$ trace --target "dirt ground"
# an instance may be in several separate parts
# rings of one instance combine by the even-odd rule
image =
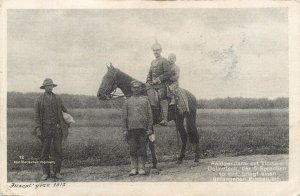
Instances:
[[[65,168],[62,172],[64,179],[59,181],[71,182],[124,181],[143,181],[153,182],[166,181],[178,181],[176,182],[191,181],[205,182],[214,181],[283,181],[288,180],[288,155],[284,154],[277,155],[258,155],[229,157],[222,157],[203,159],[196,163],[191,160],[186,160],[180,165],[176,164],[176,162],[158,162],[158,170],[150,169],[151,165],[147,164],[147,170],[148,174],[145,176],[128,176],[129,169],[129,165],[113,166],[84,167],[76,168]],[[40,169],[36,171],[27,170],[8,172],[8,182],[38,182],[42,174]],[[47,180],[49,182],[58,180],[51,178]]]

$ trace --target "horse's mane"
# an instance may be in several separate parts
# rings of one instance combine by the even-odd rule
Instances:
[[[133,81],[136,80],[136,79],[126,73],[125,73],[119,69],[118,68],[114,68],[116,72],[117,84],[118,88],[120,88],[127,97],[132,95],[131,88],[130,84],[132,80]],[[145,85],[142,81],[143,87],[145,87]],[[143,93],[144,95],[144,92]]]
[[[132,77],[126,73],[125,73],[119,69],[115,68],[115,69],[117,72],[117,83],[118,87],[122,90],[126,97],[130,96],[132,95],[130,83],[131,81],[135,80],[139,81],[139,80],[136,79]],[[146,84],[144,82],[140,81],[141,82],[142,84],[143,89],[142,94],[145,95],[146,95]]]
[[[132,77],[126,73],[117,68],[114,69],[117,71],[117,76],[119,80],[118,79],[119,84],[123,83],[124,84],[126,83],[127,84],[136,79]]]

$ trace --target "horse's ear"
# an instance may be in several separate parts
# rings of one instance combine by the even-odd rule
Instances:
[[[110,70],[112,68],[106,64],[107,69]]]
[[[115,68],[110,61],[110,68],[114,69]]]

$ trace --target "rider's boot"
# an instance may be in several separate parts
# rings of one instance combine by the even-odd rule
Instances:
[[[163,120],[160,122],[160,125],[165,126],[167,125],[168,119],[168,101],[166,100],[162,100],[161,102],[160,100],[161,111]]]

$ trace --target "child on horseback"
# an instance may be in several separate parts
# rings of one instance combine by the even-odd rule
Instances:
[[[171,91],[170,95],[171,99],[170,105],[175,105],[175,100],[176,90],[178,89],[179,85],[178,81],[180,72],[180,68],[175,64],[176,60],[176,55],[172,53],[168,55],[168,60],[170,64],[171,69],[171,73],[169,89]]]
[[[178,83],[180,72],[180,67],[175,64],[176,60],[176,55],[172,53],[168,55],[168,60],[170,64],[170,66],[171,74],[169,82],[169,92],[170,90],[169,96],[171,99],[170,105],[175,105],[177,100],[177,108],[179,109],[180,113],[189,112],[188,101],[187,95],[179,88],[179,81]]]

